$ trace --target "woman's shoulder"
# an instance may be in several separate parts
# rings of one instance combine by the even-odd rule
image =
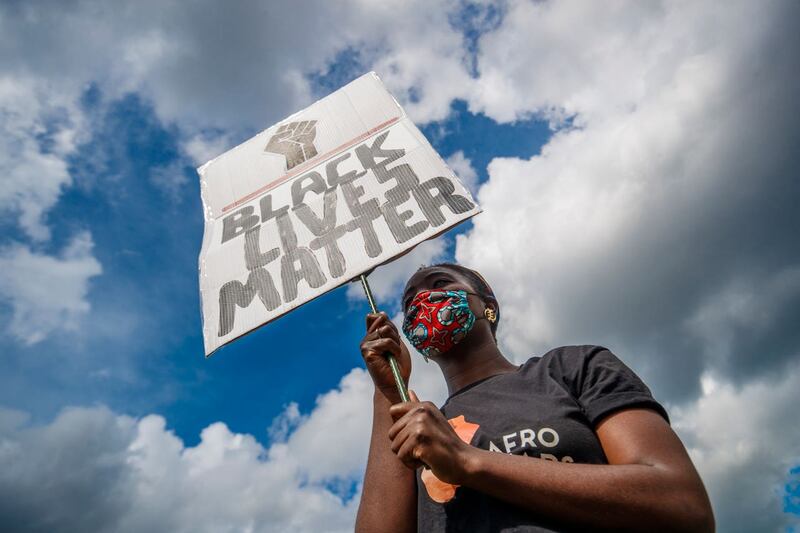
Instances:
[[[590,420],[594,421],[620,407],[637,405],[653,408],[669,422],[669,418],[663,406],[654,399],[649,388],[640,377],[608,348],[600,345],[568,345],[551,349],[541,356],[531,357],[524,365],[528,372],[546,375],[548,379],[553,379],[569,391],[584,407]]]
[[[604,346],[598,345],[565,345],[553,348],[540,355],[532,355],[522,366],[523,368],[535,366],[542,364],[549,366],[555,365],[561,367],[578,366],[582,367],[586,361],[592,358],[602,352],[608,352],[612,357],[617,358],[609,349]]]
[[[553,348],[540,355],[531,356],[520,368],[521,373],[531,377],[535,376],[546,377],[554,380],[570,390],[571,394],[578,394],[587,375],[595,365],[600,364],[609,368],[624,367],[623,363],[606,347],[599,345],[587,345],[564,345]]]

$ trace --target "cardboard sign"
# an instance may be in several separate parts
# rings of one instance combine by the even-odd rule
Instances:
[[[396,257],[481,211],[471,196],[400,107],[375,74],[371,72],[198,168],[205,216],[205,229],[199,264],[205,355],[246,333]]]

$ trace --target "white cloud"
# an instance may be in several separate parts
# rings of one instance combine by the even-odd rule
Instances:
[[[198,167],[202,165],[233,147],[234,143],[227,135],[223,134],[215,135],[198,134],[185,140],[182,146],[183,150],[189,157],[193,164]]]
[[[372,387],[368,373],[356,368],[341,380],[339,387],[319,397],[311,414],[301,415],[294,404],[287,407],[290,433],[265,449],[252,435],[232,433],[221,421],[204,428],[199,444],[188,447],[168,429],[162,416],[150,415],[137,420],[115,414],[103,407],[65,409],[52,423],[29,427],[25,413],[0,408],[0,512],[6,525],[20,531],[56,528],[61,531],[111,530],[116,531],[351,531],[359,495],[345,488],[361,481],[369,442]],[[783,515],[780,504],[786,473],[800,458],[795,446],[800,436],[800,428],[789,422],[800,399],[800,368],[796,365],[777,381],[756,381],[740,388],[708,375],[702,397],[688,406],[671,408],[673,425],[685,443],[710,492],[720,531],[774,531],[790,517]],[[423,398],[441,402],[445,395],[441,375],[415,358],[414,365],[424,373],[412,375],[412,385]],[[74,509],[92,509],[85,513],[75,513]]]
[[[315,409],[302,422],[283,445],[275,445],[270,452],[274,460],[295,464],[302,469],[311,481],[317,482],[328,479],[343,478],[361,479],[368,450],[371,423],[372,383],[366,371],[356,367],[343,377],[338,388],[317,397]]]
[[[75,235],[58,255],[49,255],[18,241],[25,237],[37,245],[45,245],[52,235],[47,219],[48,213],[57,203],[63,190],[74,183],[68,168],[68,160],[86,133],[84,117],[71,95],[52,90],[45,80],[27,75],[14,75],[0,71],[0,202],[0,215],[14,219],[23,233],[14,242],[4,241],[0,247],[0,301],[11,307],[11,317],[4,329],[26,344],[33,344],[58,331],[75,331],[78,327],[80,318],[90,310],[87,295],[89,278],[101,273],[101,267],[92,254],[92,238],[86,231]]]
[[[286,440],[290,433],[306,418],[300,413],[299,406],[296,402],[290,402],[284,409],[281,414],[274,419],[267,431],[270,441],[275,442],[281,442]]]
[[[650,98],[664,86],[673,82],[675,72],[685,66],[687,59],[702,59],[703,53],[718,51],[721,45],[731,52],[740,47],[730,40],[751,24],[751,31],[761,31],[747,19],[747,9],[763,11],[763,6],[745,2],[724,6],[710,2],[644,3],[626,0],[609,5],[596,3],[589,5],[576,0],[537,2],[511,1],[502,26],[481,38],[479,58],[480,80],[472,88],[471,107],[501,121],[510,121],[527,116],[532,112],[543,113],[557,123],[576,113],[582,123],[630,111],[637,103]]]
[[[453,95],[464,91],[469,78],[465,65],[462,34],[450,26],[448,16],[459,7],[456,2],[431,3],[420,0],[394,5],[361,0],[333,3],[316,0],[306,0],[285,4],[234,3],[221,10],[213,3],[137,2],[118,9],[104,9],[102,2],[85,1],[67,9],[57,5],[3,5],[0,19],[3,47],[0,56],[8,72],[32,72],[49,80],[53,89],[76,96],[83,83],[94,82],[113,97],[133,90],[150,98],[162,120],[179,122],[183,127],[262,128],[311,102],[310,91],[304,77],[308,73],[324,70],[338,52],[354,46],[363,51],[367,69],[375,67],[417,120],[431,120],[446,116]]]
[[[0,71],[0,160],[0,214],[11,214],[18,217],[18,223],[29,237],[40,242],[49,239],[50,233],[44,219],[47,212],[57,201],[63,188],[72,183],[67,167],[66,156],[73,152],[81,130],[82,117],[72,101],[58,94],[49,94],[42,82],[29,77],[8,75]]]
[[[202,430],[199,444],[189,447],[168,428],[165,418],[154,414],[137,419],[115,413],[104,407],[64,409],[50,424],[30,425],[27,413],[0,407],[0,512],[5,525],[16,530],[31,531],[56,527],[60,531],[168,531],[172,532],[233,531],[273,532],[294,531],[352,531],[369,446],[373,385],[367,371],[356,367],[341,379],[338,387],[319,396],[311,413],[301,414],[296,403],[290,403],[269,427],[270,447],[263,447],[252,435],[232,433],[223,422],[215,422]],[[421,398],[440,403],[447,397],[443,379],[435,364],[426,365],[406,342],[413,358],[412,386]],[[74,509],[92,509],[85,513],[75,513]],[[396,325],[401,319],[400,313],[393,318]]]
[[[57,527],[61,531],[111,530],[118,531],[350,531],[360,495],[347,488],[362,481],[370,434],[372,385],[367,372],[356,368],[342,379],[338,388],[320,396],[310,414],[301,415],[294,404],[287,407],[290,430],[266,449],[252,435],[232,433],[221,421],[204,428],[198,445],[187,446],[167,428],[165,418],[154,414],[138,419],[117,415],[102,407],[65,409],[52,423],[29,427],[25,413],[0,408],[0,512],[6,524],[20,531]],[[800,428],[790,422],[800,398],[800,367],[795,365],[777,381],[758,380],[739,388],[706,374],[703,396],[689,405],[671,408],[673,426],[683,440],[701,474],[712,499],[720,531],[774,531],[791,517],[782,513],[781,500],[787,471],[800,460],[795,444],[800,438]],[[446,394],[440,372],[414,355],[412,386],[421,397],[441,404]],[[75,508],[91,509],[92,513],[74,513]]]
[[[471,160],[465,156],[463,150],[458,150],[446,159],[446,162],[451,168],[462,182],[470,191],[473,197],[477,195],[478,179],[478,175],[472,164]]]
[[[365,1],[360,3],[358,18],[351,21],[359,25],[368,20],[373,24],[373,35],[382,35],[382,52],[371,65],[401,102],[413,120],[422,122],[445,119],[449,111],[451,101],[455,98],[464,97],[471,81],[466,66],[463,36],[450,25],[449,17],[459,8],[458,3],[449,1],[434,3],[417,0],[413,2],[396,4]],[[372,39],[361,37],[368,44]]]
[[[26,427],[24,415],[7,409],[0,410],[0,510],[5,526],[14,530],[199,532],[242,531],[265,532],[352,531],[359,494],[344,499],[330,488],[331,483],[342,478],[349,483],[360,482],[366,457],[370,419],[371,393],[366,389],[369,379],[363,370],[355,370],[343,379],[340,388],[321,396],[314,410],[286,441],[264,448],[252,435],[232,433],[221,421],[204,428],[199,444],[188,447],[166,427],[165,418],[153,414],[137,420],[115,414],[103,407],[66,409],[52,422],[42,426]]]
[[[794,423],[797,407],[800,403],[800,366],[795,364],[777,380],[755,380],[742,387],[735,387],[710,375],[704,376],[705,390],[698,400],[684,407],[672,409],[673,426],[684,442],[709,491],[716,517],[718,530],[727,532],[778,531],[791,518],[782,512],[782,497],[789,469],[800,463],[800,450],[796,447],[800,439],[800,424]]]
[[[72,241],[56,256],[39,253],[25,245],[13,244],[0,249],[0,271],[4,272],[0,280],[0,297],[12,307],[12,317],[7,327],[10,333],[26,344],[35,344],[56,331],[74,331],[78,329],[81,317],[90,311],[90,305],[87,298],[89,287],[89,279],[102,273],[102,267],[92,254],[93,243],[89,232],[82,232],[73,237]]]

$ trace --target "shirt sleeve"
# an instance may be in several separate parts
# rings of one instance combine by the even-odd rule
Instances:
[[[579,404],[590,423],[594,426],[605,416],[618,409],[629,407],[644,407],[654,410],[670,423],[669,417],[664,407],[653,398],[650,390],[638,376],[615,355],[604,346],[567,346],[555,349],[548,353],[551,373],[554,379],[559,380]]]

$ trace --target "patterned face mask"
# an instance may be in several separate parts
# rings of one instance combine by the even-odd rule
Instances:
[[[472,328],[476,319],[475,315],[468,305],[467,294],[475,294],[462,290],[435,291],[426,290],[418,292],[408,307],[402,328],[406,337],[415,348],[427,358],[441,354],[447,351],[462,340]]]

